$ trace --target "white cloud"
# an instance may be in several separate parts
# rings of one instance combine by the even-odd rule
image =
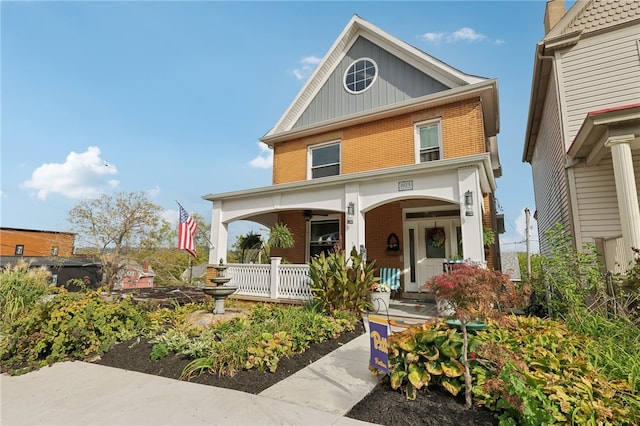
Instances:
[[[146,191],[146,193],[150,198],[154,197],[160,193],[160,189],[158,185],[155,186],[155,187]]]
[[[322,59],[314,56],[309,56],[300,60],[300,66],[292,71],[297,80],[304,80],[312,73],[316,66],[320,63],[321,60]]]
[[[522,208],[520,215],[516,218],[514,228],[515,226],[515,235],[501,237],[500,242],[503,250],[506,251],[526,251],[526,213]],[[533,211],[530,215],[529,231],[530,251],[533,253],[539,253],[539,244],[537,222],[533,217]]]
[[[452,42],[463,40],[466,41],[472,41],[472,42],[485,40],[487,37],[482,34],[477,32],[471,28],[467,27],[464,27],[452,33],[447,37],[447,41]]]
[[[439,33],[426,33],[421,36],[422,39],[426,41],[434,43],[438,43],[444,38],[446,34],[441,32]]]
[[[178,210],[166,209],[161,214],[162,217],[168,222],[177,227],[179,219],[179,212]]]
[[[250,166],[256,168],[261,168],[266,169],[272,167],[273,161],[273,152],[265,143],[259,142],[258,144],[260,148],[260,154],[249,162]]]
[[[69,153],[64,163],[47,163],[40,166],[33,172],[31,178],[23,183],[22,187],[36,191],[38,199],[45,200],[49,194],[59,194],[67,198],[78,199],[95,197],[109,189],[115,188],[119,182],[108,177],[117,174],[117,168],[113,165],[108,163],[100,158],[100,149],[96,147],[89,147],[86,152],[80,153],[73,152]]]
[[[423,34],[420,38],[425,41],[432,43],[437,44],[443,41],[450,43],[461,41],[475,42],[486,41],[491,41],[485,34],[480,33],[469,27],[464,27],[452,32],[430,32]],[[493,42],[496,44],[504,44],[506,41],[498,39]]]

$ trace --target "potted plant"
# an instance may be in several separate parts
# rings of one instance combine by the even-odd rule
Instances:
[[[372,310],[375,312],[384,312],[388,310],[390,302],[391,289],[389,285],[384,283],[378,282],[374,282],[369,288],[369,301],[372,306]]]

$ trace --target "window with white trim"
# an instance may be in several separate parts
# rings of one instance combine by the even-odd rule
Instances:
[[[346,70],[344,76],[344,80],[343,80],[345,89],[350,93],[355,94],[362,93],[371,87],[377,78],[377,64],[370,58],[360,58],[352,63]]]
[[[417,157],[417,162],[426,162],[438,160],[442,158],[442,145],[441,124],[440,120],[433,120],[425,122],[417,123],[415,126],[415,138]]]
[[[340,174],[340,143],[338,142],[314,146],[309,147],[310,166],[309,175],[311,179],[321,178],[324,177],[338,175]]]

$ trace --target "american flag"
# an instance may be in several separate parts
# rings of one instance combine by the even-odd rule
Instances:
[[[196,258],[196,250],[194,240],[194,236],[197,229],[197,224],[190,215],[186,212],[182,206],[180,206],[180,218],[178,230],[178,249],[183,249]]]

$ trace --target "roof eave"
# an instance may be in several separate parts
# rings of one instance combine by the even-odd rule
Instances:
[[[256,195],[262,195],[300,190],[304,188],[310,190],[317,189],[338,184],[344,184],[352,182],[360,182],[389,177],[399,178],[412,175],[419,171],[432,172],[449,171],[453,168],[458,168],[473,165],[480,165],[483,169],[481,184],[482,191],[486,193],[494,192],[497,187],[495,177],[493,173],[490,152],[467,156],[409,165],[334,176],[324,178],[300,181],[244,190],[215,194],[209,194],[202,197],[204,200],[212,202],[233,199],[250,197]]]
[[[298,138],[382,119],[407,113],[416,110],[430,108],[462,100],[480,97],[483,102],[483,109],[486,137],[495,136],[499,131],[499,116],[498,105],[497,80],[493,79],[480,82],[473,85],[464,86],[410,100],[389,106],[327,121],[313,125],[294,129],[280,133],[260,138],[260,141],[271,147],[275,144]]]

